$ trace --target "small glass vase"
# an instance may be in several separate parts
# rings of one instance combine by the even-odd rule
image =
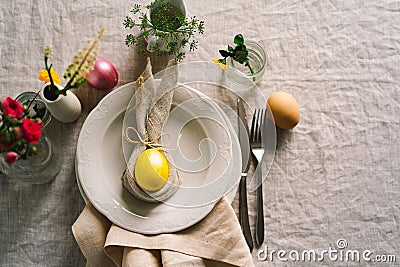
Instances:
[[[235,61],[230,57],[228,59],[228,66],[232,68],[234,73],[241,78],[234,80],[239,80],[242,78],[247,79],[255,83],[260,82],[265,71],[267,64],[267,55],[262,45],[256,42],[252,41],[246,41],[245,44],[248,50],[249,56],[248,54],[250,66],[254,69],[254,73],[251,73],[250,69],[244,64],[240,64],[239,62]]]
[[[41,184],[54,179],[61,169],[62,159],[59,149],[56,149],[54,145],[47,135],[43,128],[40,140],[36,146],[37,149],[37,153],[26,157],[26,159],[18,159],[15,163],[9,164],[6,162],[4,157],[0,157],[0,172],[8,178],[28,182],[35,184]]]
[[[23,92],[15,98],[18,101],[22,104],[28,106],[30,112],[30,116],[33,118],[41,118],[43,127],[47,126],[49,123],[51,119],[51,115],[48,109],[46,104],[41,100],[39,95],[37,93],[33,92]]]

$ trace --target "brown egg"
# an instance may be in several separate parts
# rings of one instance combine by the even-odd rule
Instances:
[[[269,97],[267,102],[270,107],[274,117],[275,123],[277,126],[283,129],[291,129],[297,125],[300,119],[300,111],[298,103],[295,98],[291,95],[287,93],[283,92],[275,92]]]

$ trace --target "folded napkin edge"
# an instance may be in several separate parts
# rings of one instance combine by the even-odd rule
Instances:
[[[231,260],[223,258],[216,257],[212,257],[212,255],[198,255],[192,251],[186,251],[182,249],[178,250],[171,247],[166,246],[162,248],[157,248],[156,250],[165,251],[170,251],[184,254],[189,256],[201,258],[206,259],[212,261],[224,263],[229,264],[235,266],[248,266],[249,262],[253,262],[252,258],[244,257],[238,257]],[[104,252],[109,258],[113,257],[107,252],[108,248],[114,247],[118,247],[122,250],[127,247],[132,248],[148,250],[155,250],[154,248],[149,245],[141,245],[143,246],[135,245],[136,246],[121,244],[123,243],[117,244],[113,244],[111,243],[104,247]],[[220,247],[212,246],[216,251],[220,250]],[[226,255],[226,252],[221,252],[221,255]],[[199,245],[204,245],[204,244],[198,241]],[[241,252],[231,250],[231,252]],[[207,245],[210,247],[210,244]]]
[[[199,222],[191,227],[195,227],[209,216],[222,209],[229,213],[230,213],[229,217],[235,218],[235,225],[232,229],[235,234],[235,238],[230,238],[231,241],[218,246],[211,243],[196,239],[190,239],[190,232],[184,232],[186,231],[190,231],[190,227],[186,229],[173,233],[167,233],[155,235],[145,235],[138,233],[129,231],[114,224],[111,227],[105,243],[105,247],[111,246],[124,247],[134,247],[134,248],[150,250],[155,249],[151,242],[157,243],[157,249],[162,250],[167,250],[207,259],[226,263],[241,266],[248,265],[252,260],[250,252],[246,244],[234,211],[229,201],[224,197],[219,201],[218,201],[211,212]],[[115,237],[124,236],[126,230],[131,235],[131,239],[127,238],[123,239],[115,239]],[[184,244],[189,238],[191,245],[177,248],[175,244]],[[200,252],[198,248],[203,248],[206,247],[207,249]],[[243,246],[239,247],[236,245],[241,243]],[[231,258],[225,258],[228,254]],[[169,240],[164,239],[166,236]],[[148,241],[152,239],[154,241]]]

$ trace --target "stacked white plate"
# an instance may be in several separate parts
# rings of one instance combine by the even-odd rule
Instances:
[[[210,212],[220,197],[220,193],[225,190],[226,195],[232,202],[235,195],[241,171],[241,154],[238,140],[231,124],[218,105],[212,104],[216,114],[220,114],[227,131],[227,136],[223,138],[214,138],[218,134],[206,123],[198,123],[194,120],[182,129],[179,141],[180,150],[190,152],[194,146],[198,146],[198,140],[213,139],[217,148],[226,145],[218,143],[228,139],[230,144],[230,154],[233,161],[227,167],[223,160],[213,160],[211,165],[199,173],[179,171],[183,181],[182,186],[167,203],[147,203],[134,198],[123,186],[121,180],[122,173],[126,168],[126,162],[123,151],[122,129],[125,112],[133,94],[133,83],[129,83],[109,93],[88,116],[81,130],[78,141],[75,164],[75,168],[78,186],[85,201],[90,201],[95,208],[115,224],[129,230],[145,234],[154,234],[174,232],[184,229],[198,222]],[[177,136],[176,127],[185,116],[185,109],[180,109],[176,116],[170,116],[164,127],[172,135]],[[179,94],[174,100],[174,106],[178,106],[189,99]],[[223,177],[215,183],[215,170],[227,170]],[[201,152],[214,154],[211,144]],[[192,198],[189,205],[178,205],[187,198]],[[200,96],[204,96],[199,92],[195,92]]]

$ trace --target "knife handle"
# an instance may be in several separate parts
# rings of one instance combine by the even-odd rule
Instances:
[[[263,185],[261,181],[260,185],[257,189],[257,206],[256,225],[256,242],[257,246],[261,246],[264,241],[264,220],[263,201]],[[262,174],[261,169],[258,174],[258,177],[259,181],[260,181]]]
[[[253,243],[250,228],[248,215],[247,196],[246,176],[242,176],[241,178],[239,188],[240,186],[239,197],[239,212],[240,222],[245,239],[248,246],[251,252],[253,249]]]

